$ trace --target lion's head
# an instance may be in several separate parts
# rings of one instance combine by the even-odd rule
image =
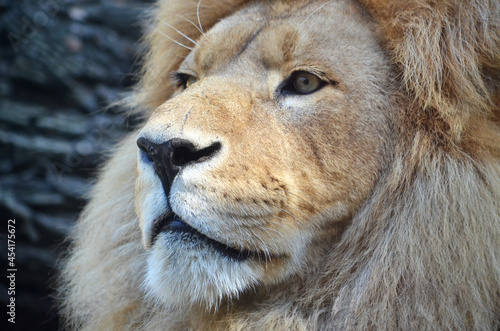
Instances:
[[[150,45],[141,82],[132,100],[147,117],[140,129],[129,136],[106,167],[75,233],[75,245],[65,270],[66,309],[75,326],[90,328],[124,328],[267,329],[466,328],[498,327],[500,320],[500,138],[498,104],[500,61],[500,33],[487,24],[477,27],[477,17],[498,26],[498,3],[494,1],[434,4],[415,1],[401,8],[394,2],[336,0],[328,1],[303,1],[159,2],[148,39]],[[466,46],[472,37],[480,45],[471,50]],[[457,63],[476,65],[464,70]],[[426,19],[442,27],[426,26]],[[473,25],[477,33],[464,33]]]
[[[172,76],[175,94],[155,110],[139,134],[138,170],[135,203],[145,247],[150,250],[146,280],[151,292],[166,302],[200,302],[210,306],[225,297],[233,297],[250,288],[274,284],[311,267],[312,262],[321,260],[321,247],[332,245],[338,232],[353,216],[372,191],[385,165],[391,157],[389,109],[387,98],[380,97],[392,89],[387,60],[378,44],[372,23],[360,14],[359,6],[342,2],[325,4],[273,5],[252,4],[220,22],[191,45],[193,49]],[[317,48],[319,42],[329,46]],[[315,10],[314,19],[307,19]]]

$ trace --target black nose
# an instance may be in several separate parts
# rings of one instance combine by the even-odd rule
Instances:
[[[181,169],[189,164],[200,163],[208,160],[216,154],[221,149],[221,144],[216,142],[205,148],[196,148],[194,144],[187,140],[175,138],[160,144],[154,143],[143,137],[137,139],[137,144],[141,151],[141,158],[146,162],[153,162],[155,171],[161,180],[166,194],[168,195],[172,183],[176,175]]]

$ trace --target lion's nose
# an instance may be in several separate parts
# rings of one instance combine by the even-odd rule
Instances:
[[[142,162],[150,163],[154,163],[154,169],[156,173],[160,178],[162,182],[167,195],[175,177],[180,170],[188,165],[207,161],[215,155],[221,149],[221,142],[216,142],[204,148],[198,148],[191,142],[187,140],[175,138],[163,143],[158,144],[151,141],[146,138],[142,137],[137,140],[137,144],[140,149],[141,158]]]

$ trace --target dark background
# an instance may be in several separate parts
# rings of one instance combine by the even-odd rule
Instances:
[[[0,283],[0,330],[58,330],[59,322],[52,297],[54,293],[52,281],[57,273],[56,263],[58,256],[65,246],[63,239],[69,232],[85,202],[85,196],[89,191],[97,167],[106,158],[108,149],[134,125],[133,119],[127,119],[116,107],[103,111],[104,107],[117,100],[136,81],[131,73],[138,71],[134,64],[141,50],[136,41],[144,32],[144,11],[153,0],[0,0],[0,267],[3,271]],[[15,282],[16,324],[8,323],[7,306],[8,298],[7,221],[15,218],[15,266],[17,270]]]

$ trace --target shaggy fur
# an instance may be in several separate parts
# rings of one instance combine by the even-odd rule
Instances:
[[[82,330],[364,330],[497,330],[500,326],[500,2],[496,0],[397,0],[267,1],[178,1],[158,1],[145,42],[149,48],[136,92],[125,102],[148,120],[139,130],[123,140],[102,172],[73,234],[73,244],[61,276],[60,297],[67,328]],[[154,172],[138,160],[136,138],[143,135],[161,142],[178,134],[204,146],[216,135],[222,137],[235,170],[222,158],[202,174],[193,170],[172,186],[172,195],[167,203]],[[334,59],[339,81],[303,99],[285,99],[266,104],[259,78],[287,61],[289,48],[298,53],[303,42],[308,55],[327,48],[331,53],[320,60]],[[150,242],[151,218],[167,204],[197,229],[238,248],[260,250],[270,255],[265,259],[235,264],[205,248],[190,248],[164,235]],[[188,63],[206,63],[210,53],[216,56],[210,62],[219,65],[235,64],[208,75],[181,92],[171,84],[170,72],[190,68]],[[238,224],[252,235],[239,237],[233,221],[218,216],[222,210],[246,216],[275,212],[269,200],[281,206],[280,222],[254,224],[243,218]],[[225,58],[235,44],[240,49],[239,38],[256,43],[238,53],[244,68]],[[263,24],[272,32],[254,40],[246,35],[254,25]],[[304,111],[294,115],[280,110],[300,108],[305,99],[313,103]],[[193,178],[201,178],[195,191],[183,192]],[[247,30],[233,29],[242,17],[248,17]],[[340,21],[321,33],[330,16]],[[283,56],[275,57],[274,45],[283,45]],[[265,70],[255,65],[260,54],[266,61]],[[279,25],[291,17],[294,30]],[[336,46],[322,44],[333,34]],[[301,33],[313,36],[323,33],[323,38],[300,38]],[[204,186],[216,188],[212,194],[202,190]],[[189,201],[197,201],[197,208],[188,209]],[[173,253],[169,246],[185,247]],[[205,212],[203,220],[191,215]],[[206,200],[218,204],[207,207]]]

